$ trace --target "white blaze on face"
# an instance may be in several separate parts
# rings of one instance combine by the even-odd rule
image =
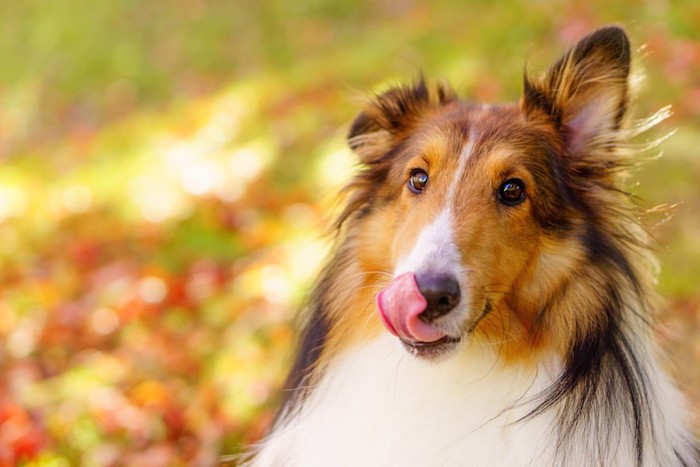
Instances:
[[[421,230],[412,249],[406,257],[400,259],[393,276],[397,277],[406,272],[432,271],[438,273],[457,272],[460,268],[460,255],[454,241],[452,214],[451,209],[447,205],[432,222]]]
[[[462,178],[466,165],[467,160],[472,154],[475,138],[471,137],[459,157],[458,167],[450,184],[443,208],[434,220],[420,231],[415,243],[408,255],[399,259],[394,272],[394,278],[406,272],[415,272],[430,271],[436,273],[452,273],[454,277],[459,277],[464,269],[461,263],[461,256],[455,242],[454,229],[454,218],[452,206],[458,185]]]

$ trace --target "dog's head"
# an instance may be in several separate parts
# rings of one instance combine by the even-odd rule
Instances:
[[[462,340],[479,337],[511,343],[503,349],[518,354],[521,346],[566,345],[561,341],[598,317],[585,315],[586,306],[560,311],[554,316],[547,310],[566,293],[580,294],[579,300],[596,300],[580,290],[577,280],[603,287],[603,276],[587,273],[589,264],[610,260],[622,269],[631,268],[613,242],[609,242],[611,218],[621,203],[615,180],[622,161],[616,146],[623,134],[622,127],[627,104],[630,45],[624,32],[616,27],[606,27],[580,40],[539,79],[525,79],[524,94],[518,104],[484,105],[462,101],[444,86],[429,87],[422,79],[414,85],[394,88],[374,98],[353,123],[348,142],[366,167],[350,185],[350,200],[340,222],[352,222],[363,270],[391,272],[392,280],[377,296],[378,311],[387,329],[400,338],[409,350],[425,359],[445,356]]]

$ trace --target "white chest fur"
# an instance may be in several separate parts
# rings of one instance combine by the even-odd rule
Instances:
[[[531,399],[552,382],[558,368],[541,368],[529,372],[502,368],[495,363],[498,348],[473,344],[445,362],[430,364],[417,360],[408,354],[393,337],[384,335],[365,345],[351,349],[333,364],[298,414],[281,427],[263,445],[253,465],[260,466],[394,466],[507,465],[553,465],[552,415],[544,414],[524,422],[514,423],[535,406]]]

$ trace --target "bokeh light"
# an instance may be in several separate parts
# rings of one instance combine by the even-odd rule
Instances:
[[[675,115],[652,134],[657,137],[676,127],[677,133],[663,144],[665,156],[634,171],[632,188],[645,207],[681,203],[674,209],[650,213],[648,223],[661,246],[660,288],[668,299],[657,330],[660,343],[683,362],[700,360],[700,159],[693,148],[700,147],[700,5],[692,0],[672,2],[553,2],[509,0],[499,3],[448,0],[428,3],[407,1],[195,2],[179,0],[146,3],[66,0],[56,3],[25,0],[2,10],[0,89],[0,451],[0,465],[207,466],[259,439],[271,420],[294,344],[294,317],[333,243],[324,233],[338,207],[335,196],[357,165],[345,142],[346,129],[362,105],[357,90],[378,91],[390,83],[424,74],[449,80],[469,99],[497,102],[517,99],[524,62],[533,71],[548,63],[576,37],[604,23],[624,23],[639,49],[634,69],[647,71],[636,113],[641,118],[671,103]],[[675,372],[695,408],[700,400],[700,365]]]

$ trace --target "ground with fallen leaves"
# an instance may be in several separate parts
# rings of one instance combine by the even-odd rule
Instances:
[[[671,103],[675,115],[651,133],[652,138],[677,130],[663,146],[664,156],[635,170],[631,188],[644,207],[671,206],[645,220],[657,240],[661,269],[659,288],[667,298],[655,335],[672,356],[670,365],[696,410],[700,402],[700,181],[700,4],[691,0],[642,4],[635,1],[550,4],[544,1],[456,2],[379,1],[221,2],[174,0],[147,3],[67,0],[56,3],[29,0],[1,9],[0,57],[0,340],[0,465],[211,465],[259,437],[269,422],[293,342],[292,318],[329,246],[323,234],[332,210],[333,194],[350,173],[354,162],[344,143],[345,130],[358,110],[358,93],[419,74],[447,79],[470,99],[495,102],[518,98],[523,63],[539,71],[583,33],[608,22],[625,24],[637,48],[635,72],[646,71],[635,112],[640,118]]]

